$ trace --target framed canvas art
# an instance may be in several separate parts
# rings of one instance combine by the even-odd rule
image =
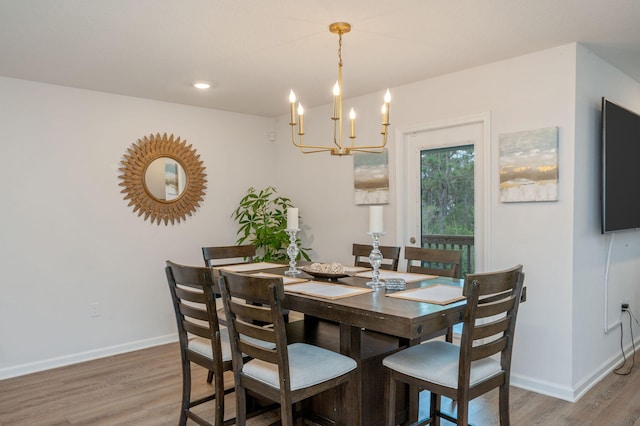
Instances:
[[[549,127],[534,130],[503,134],[499,136],[500,202],[523,202],[558,201],[558,127]]]
[[[386,148],[382,153],[370,153],[360,152],[354,153],[354,201],[356,205],[389,204],[389,181],[388,152]]]

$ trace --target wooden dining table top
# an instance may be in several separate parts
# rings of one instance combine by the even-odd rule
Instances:
[[[383,287],[369,292],[336,299],[328,299],[307,294],[287,292],[285,284],[285,294],[284,307],[311,316],[351,326],[358,327],[391,335],[414,342],[418,341],[423,337],[461,322],[466,301],[460,301],[443,305],[387,296],[393,292]],[[406,283],[406,290],[441,284],[462,287],[464,280],[441,277],[435,277],[430,279]],[[362,288],[366,288],[366,283],[371,279],[355,276],[350,276],[330,281],[316,278],[303,272],[300,278],[321,282],[327,282]],[[262,272],[281,275],[289,268],[284,265],[279,268],[256,269],[245,273]]]
[[[444,305],[403,299],[387,296],[391,293],[383,287],[370,292],[332,300],[301,294],[287,292],[285,287],[286,296],[285,301],[285,307],[316,317],[396,336],[410,341],[414,341],[452,325],[461,322],[465,304],[464,300]],[[406,284],[406,289],[418,288],[438,284],[462,286],[463,281],[442,277],[430,279]],[[347,277],[336,280],[338,283],[357,287],[366,287],[367,278],[355,277]]]

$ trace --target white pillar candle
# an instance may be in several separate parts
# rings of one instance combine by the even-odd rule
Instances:
[[[383,233],[383,206],[370,206],[369,219],[369,232],[374,233]]]
[[[287,229],[298,229],[298,208],[294,208],[290,207],[287,210]]]

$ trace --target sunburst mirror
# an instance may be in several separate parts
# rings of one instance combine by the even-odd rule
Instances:
[[[123,173],[118,177],[123,180],[119,185],[125,188],[120,192],[125,194],[124,198],[139,216],[144,215],[144,220],[150,219],[151,223],[157,222],[158,226],[161,222],[174,224],[192,215],[203,201],[207,182],[205,170],[194,148],[178,137],[157,134],[140,139],[130,147],[121,162],[122,166],[119,170]]]

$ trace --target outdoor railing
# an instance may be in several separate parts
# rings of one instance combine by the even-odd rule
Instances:
[[[473,273],[475,269],[474,260],[474,254],[475,250],[474,245],[474,236],[437,235],[422,235],[422,247],[429,248],[440,249],[457,250],[462,251],[462,255],[461,276],[464,277],[468,273]]]

